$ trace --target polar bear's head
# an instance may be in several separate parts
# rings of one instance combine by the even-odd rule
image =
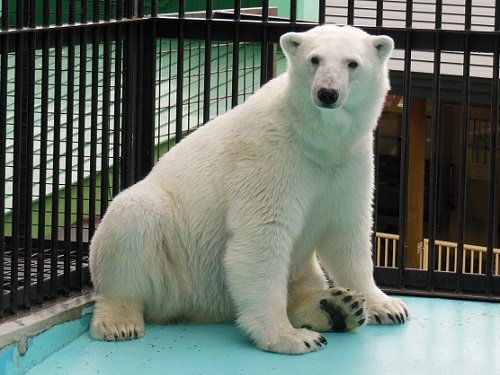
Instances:
[[[313,104],[319,109],[328,111],[344,107],[350,107],[354,109],[361,104],[366,105],[374,101],[367,98],[369,96],[377,98],[376,102],[380,104],[389,88],[388,74],[386,63],[393,49],[394,44],[392,39],[386,36],[372,36],[359,29],[348,26],[341,27],[330,25],[316,27],[304,33],[291,32],[283,35],[280,41],[281,46],[287,58],[290,88],[304,99],[304,90],[308,90]]]

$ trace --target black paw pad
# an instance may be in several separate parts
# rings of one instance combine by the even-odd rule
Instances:
[[[331,329],[334,331],[345,331],[347,327],[346,324],[346,317],[343,312],[334,306],[330,304],[324,299],[319,302],[321,307],[329,316],[331,324]]]

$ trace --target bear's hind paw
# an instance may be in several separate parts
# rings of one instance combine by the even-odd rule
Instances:
[[[103,319],[96,319],[94,318],[91,324],[90,333],[91,337],[98,340],[109,341],[120,341],[140,338],[144,336],[144,324],[141,322],[116,321]]]
[[[256,342],[257,346],[266,351],[284,354],[303,354],[319,350],[327,345],[327,341],[323,336],[316,332],[306,329],[293,329],[291,331],[275,335],[275,336],[264,341],[267,342]]]

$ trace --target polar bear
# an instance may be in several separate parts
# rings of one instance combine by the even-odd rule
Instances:
[[[96,304],[90,331],[92,337],[105,340],[123,340],[144,336],[144,321],[157,323],[235,321],[259,348],[272,352],[296,354],[314,351],[326,345],[326,339],[318,332],[352,330],[366,323],[402,323],[408,316],[408,309],[402,301],[387,296],[374,284],[371,253],[372,201],[374,183],[373,134],[389,87],[387,61],[394,43],[388,36],[372,36],[354,27],[317,26],[304,33],[286,33],[279,41],[289,63],[286,72],[265,85],[243,104],[208,123],[164,155],[147,177],[118,195],[111,204],[91,242],[90,269],[96,292]],[[329,275],[335,286],[331,288],[325,272]]]

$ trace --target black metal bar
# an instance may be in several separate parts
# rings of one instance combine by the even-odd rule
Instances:
[[[60,168],[61,128],[62,98],[62,32],[57,32],[55,38],[54,77],[54,119],[53,142],[53,161],[52,170],[53,174],[52,181],[52,202],[51,225],[51,242],[50,281],[49,294],[51,298],[55,298],[57,293],[58,259],[59,245],[58,247],[59,227],[59,212],[60,206],[59,201],[60,193],[59,195],[60,185],[59,180]],[[61,6],[60,1],[58,4],[58,10]]]
[[[154,157],[155,105],[156,73],[156,25],[153,23],[143,25],[143,29],[140,34],[143,35],[141,47],[142,50],[139,56],[143,60],[139,60],[140,89],[141,95],[139,98],[140,102],[140,108],[137,112],[137,117],[136,122],[142,125],[137,127],[136,132],[136,137],[138,140],[138,147],[136,148],[137,156],[137,178],[141,179],[147,175],[153,167]]]
[[[6,152],[7,112],[6,108],[7,104],[7,83],[8,61],[8,49],[10,41],[9,36],[2,36],[0,39],[0,120],[0,218],[2,218],[0,228],[0,284],[3,288],[5,284],[5,268],[4,264],[6,248],[5,239],[5,190],[6,173],[5,169],[6,163]],[[0,298],[0,319],[4,316],[5,307],[3,298]],[[2,12],[8,7],[3,5],[8,2],[3,2],[2,7]]]
[[[2,5],[1,22],[1,29],[4,30],[8,30],[9,28],[9,1],[2,1]]]
[[[457,210],[458,218],[457,260],[456,281],[456,290],[459,294],[462,290],[462,282],[465,236],[466,214],[467,184],[467,165],[468,153],[467,146],[469,126],[470,85],[470,44],[469,39],[466,35],[464,42],[463,51],[463,68],[462,91],[462,101],[460,143],[460,148],[458,186],[458,206]],[[466,0],[465,21],[465,28],[470,30],[471,24],[471,11],[472,5],[471,0]]]
[[[24,249],[23,308],[31,308],[31,280],[32,266],[31,261],[33,249],[32,243],[33,193],[33,141],[34,137],[35,69],[35,56],[36,34],[32,34],[27,39],[25,66],[26,79],[24,83],[25,87],[25,106],[23,110],[25,118],[23,121],[23,142],[22,179],[24,199],[23,205],[24,217],[24,233],[22,234],[24,243]],[[32,1],[28,3],[28,9],[25,22],[28,27],[35,27],[35,3]]]
[[[136,0],[126,0],[126,17],[130,19],[134,18],[136,13]]]
[[[70,1],[68,5],[68,23],[70,24],[74,24],[76,20],[76,16],[75,1]],[[81,4],[80,15],[80,19],[81,23],[86,23],[87,6],[87,2],[86,0],[82,0],[80,6]]]
[[[135,166],[134,153],[135,141],[133,136],[134,131],[137,107],[137,68],[137,47],[138,41],[136,35],[136,28],[131,25],[127,25],[125,38],[123,84],[124,88],[123,105],[123,118],[121,148],[121,171],[122,189],[132,185],[136,181],[134,176]]]
[[[181,19],[185,17],[185,1],[183,0],[179,0],[179,4],[178,17]]]
[[[153,17],[157,17],[158,15],[158,0],[152,0],[151,11],[151,16]]]
[[[87,122],[86,106],[87,96],[87,57],[88,41],[86,32],[81,31],[79,37],[79,50],[80,54],[79,65],[79,71],[78,126],[77,134],[78,134],[77,166],[76,201],[76,242],[75,246],[76,256],[76,274],[77,284],[80,285],[81,275],[81,270],[79,271],[81,264],[80,259],[82,255],[83,243],[84,210],[85,196],[85,182],[86,178],[85,163],[86,134]],[[92,100],[92,108],[94,105],[94,100]]]
[[[100,16],[100,3],[102,0],[93,0],[92,7],[93,12],[92,17],[92,22],[99,22]],[[107,0],[104,0],[105,1]]]
[[[260,65],[261,69],[261,73],[260,82],[261,86],[265,84],[270,78],[268,69],[269,65],[269,60],[271,57],[269,53],[268,27],[269,17],[269,0],[262,0],[262,22],[261,31],[262,35],[261,44],[261,63]]]
[[[326,12],[326,0],[319,0],[319,6],[318,23],[321,25],[325,24]]]
[[[497,241],[497,235],[498,221],[496,212],[498,203],[497,190],[497,167],[498,127],[499,93],[500,46],[500,41],[497,35],[495,42],[495,46],[493,54],[492,88],[491,103],[490,128],[489,180],[488,203],[488,227],[487,248],[485,273],[486,277],[485,293],[488,297],[492,295],[493,283],[494,248]],[[495,1],[495,23],[494,27],[495,31],[500,31],[500,0]]]
[[[23,230],[21,223],[23,219],[22,208],[22,179],[21,175],[22,171],[22,152],[23,130],[23,107],[25,99],[23,89],[23,81],[25,80],[24,63],[24,51],[25,35],[18,35],[15,40],[16,44],[15,65],[15,93],[16,99],[14,109],[14,139],[13,162],[12,195],[12,245],[11,258],[10,309],[13,313],[17,313],[18,305],[17,299],[18,293],[18,269],[20,253],[19,250],[23,246],[22,235]],[[22,27],[23,20],[18,13],[17,18],[16,27]],[[19,1],[17,9],[17,12],[24,11],[23,5]]]
[[[213,0],[206,0],[205,13],[205,18],[208,20],[212,18],[213,16]]]
[[[373,205],[372,222],[373,220],[372,229],[372,261],[375,266],[376,264],[376,259],[378,248],[377,243],[377,239],[376,234],[378,230],[378,221],[377,219],[378,215],[377,211],[378,205],[378,197],[379,175],[379,132],[380,134],[378,127],[373,134],[374,140],[374,150],[373,148],[374,155],[374,187],[375,185],[373,200]]]
[[[114,68],[114,86],[113,115],[114,122],[113,125],[113,154],[112,158],[113,162],[112,191],[112,196],[116,196],[119,192],[121,188],[120,184],[121,180],[121,172],[122,168],[121,157],[121,144],[122,134],[121,129],[123,121],[122,120],[122,94],[123,86],[122,82],[123,70],[123,41],[122,37],[123,31],[121,26],[118,25],[115,39]]]
[[[429,202],[428,237],[428,241],[427,284],[427,290],[432,291],[434,287],[435,253],[435,245],[437,220],[438,198],[439,149],[439,140],[441,120],[441,101],[440,97],[441,89],[441,46],[440,35],[436,34],[434,54],[433,75],[433,87],[432,91],[433,105],[431,134],[430,157],[429,188]],[[442,0],[437,0],[435,7],[435,25],[436,29],[440,29],[442,20]]]
[[[178,27],[177,50],[177,61],[176,84],[176,123],[175,137],[176,143],[180,142],[182,138],[183,124],[183,99],[184,65],[184,52],[185,44],[184,31],[185,31],[183,23],[179,23]],[[185,17],[184,1],[180,0],[179,3],[179,11],[178,15],[180,19]]]
[[[141,18],[144,17],[144,0],[136,0],[137,12],[137,17]]]
[[[90,161],[89,182],[88,213],[88,226],[87,224],[88,237],[91,238],[93,234],[95,226],[97,193],[96,191],[97,177],[97,157],[99,109],[99,102],[101,97],[99,93],[99,80],[100,58],[101,52],[98,35],[95,29],[92,38],[92,89],[91,94],[92,100],[90,130],[91,137],[90,142]],[[77,263],[77,278],[83,287],[83,276],[81,273],[83,265],[83,252],[76,257],[80,260]],[[101,119],[103,118],[101,113]]]
[[[291,24],[295,24],[297,21],[297,0],[291,0],[290,3],[290,22]]]
[[[36,284],[36,303],[42,304],[44,300],[45,257],[46,217],[47,175],[48,159],[47,155],[48,135],[48,126],[49,84],[49,70],[50,66],[49,53],[49,41],[47,35],[43,38],[42,59],[41,106],[40,139],[40,153],[39,194],[38,231],[37,273]],[[50,14],[50,4],[48,0],[44,0],[44,7],[43,24],[48,26]]]
[[[355,9],[354,0],[348,0],[347,17],[347,24],[349,25],[353,25],[354,23],[354,11]]]
[[[105,0],[104,7],[104,19],[105,21],[109,21],[111,18],[111,0]],[[116,7],[118,7],[118,3],[117,1]]]
[[[407,238],[408,190],[409,141],[409,129],[411,97],[411,71],[412,37],[411,30],[407,30],[405,41],[404,66],[404,75],[403,116],[401,134],[400,188],[399,209],[399,240],[397,253],[398,265],[398,287],[402,289],[405,285],[404,273],[406,266],[406,257],[408,249]],[[411,28],[412,1],[407,1],[406,18],[407,26]]]
[[[102,139],[101,172],[100,201],[100,211],[99,216],[102,217],[106,211],[108,206],[109,172],[110,174],[109,161],[110,134],[110,124],[111,76],[111,34],[108,28],[106,32],[103,47],[103,85],[102,108]],[[89,226],[89,238],[90,240],[93,236],[94,227]]]
[[[240,37],[239,22],[241,19],[241,0],[235,0],[234,9],[234,35],[232,53],[232,83],[231,102],[231,106],[234,108],[238,103],[239,77],[239,61]]]
[[[205,26],[204,67],[204,80],[203,103],[203,124],[207,123],[210,119],[210,111],[211,89],[211,72],[212,38],[212,21],[208,19]]]
[[[376,27],[382,27],[383,25],[383,0],[377,0],[376,11]]]
[[[123,19],[124,13],[124,6],[123,1],[125,0],[117,0],[116,3],[116,19],[119,20]]]
[[[72,238],[72,215],[73,209],[72,205],[73,201],[72,192],[73,182],[72,178],[73,164],[73,141],[74,127],[75,73],[75,54],[76,36],[73,31],[70,35],[70,42],[68,46],[67,75],[66,121],[65,157],[64,200],[64,231],[63,272],[64,278],[63,286],[64,294],[69,295],[71,288],[71,280],[70,276],[71,268]],[[86,59],[80,58],[80,73],[87,71],[81,66],[86,64]],[[84,48],[80,50],[80,56],[86,53]],[[79,87],[82,91],[82,86]]]

